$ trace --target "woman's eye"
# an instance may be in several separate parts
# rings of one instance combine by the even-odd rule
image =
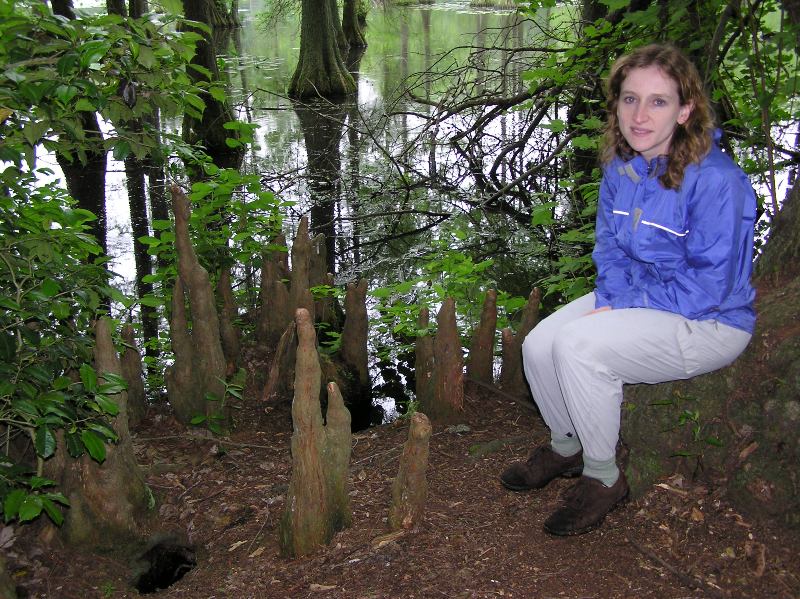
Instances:
[[[662,106],[666,105],[666,101],[664,99],[658,98],[653,101],[653,102],[655,106]]]
[[[627,96],[623,97],[623,102],[626,104],[631,104],[635,102],[635,98],[631,96]]]

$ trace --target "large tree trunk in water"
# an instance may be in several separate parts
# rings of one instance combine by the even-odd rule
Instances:
[[[221,168],[239,169],[243,156],[243,147],[231,148],[226,145],[226,138],[239,138],[235,131],[225,129],[223,124],[236,120],[227,103],[216,100],[208,93],[203,93],[201,96],[206,105],[201,120],[187,114],[183,123],[183,138],[190,143],[198,143],[204,146],[215,165]],[[192,63],[210,71],[212,81],[220,80],[216,59],[216,52],[211,33],[199,29],[192,30],[203,37],[198,41]],[[214,0],[183,0],[184,9],[186,18],[203,23],[211,27],[210,4]],[[207,78],[196,70],[190,68],[186,71],[195,82],[208,82]]]
[[[289,88],[289,95],[296,98],[324,97],[329,98],[347,95],[355,92],[355,84],[343,61],[337,42],[335,24],[338,20],[338,11],[331,11],[331,3],[327,0],[302,0],[301,42],[299,60]]]
[[[344,35],[350,47],[367,47],[367,42],[361,27],[358,16],[358,0],[344,0],[342,24]]]
[[[623,410],[622,438],[630,447],[629,481],[635,493],[640,493],[659,477],[678,471],[723,487],[738,507],[754,517],[764,517],[800,529],[800,499],[795,488],[800,475],[800,441],[797,430],[800,413],[800,326],[796,308],[800,303],[800,186],[796,181],[792,191],[774,222],[771,235],[757,264],[755,281],[757,289],[757,322],[755,334],[744,354],[730,367],[685,381],[626,387],[624,397],[630,408]]]

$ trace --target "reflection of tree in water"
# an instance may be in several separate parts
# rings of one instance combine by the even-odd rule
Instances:
[[[294,102],[293,106],[301,125],[307,154],[307,180],[310,194],[311,208],[310,230],[314,234],[323,233],[325,237],[328,272],[335,273],[335,244],[336,240],[335,213],[341,190],[341,156],[340,145],[347,105],[341,100],[318,100],[304,103]]]

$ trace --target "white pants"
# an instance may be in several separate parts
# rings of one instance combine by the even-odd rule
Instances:
[[[586,456],[594,460],[606,460],[614,458],[620,425],[620,409],[623,397],[623,383],[654,383],[688,378],[718,369],[731,363],[745,348],[751,337],[750,333],[711,320],[697,321],[669,312],[641,308],[610,310],[589,314],[595,307],[594,293],[589,293],[565,306],[539,323],[525,339],[522,348],[525,374],[536,402],[554,440],[577,437]]]

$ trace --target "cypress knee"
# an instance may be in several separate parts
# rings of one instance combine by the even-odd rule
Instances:
[[[328,543],[333,533],[329,517],[328,492],[323,470],[323,456],[326,442],[319,400],[321,377],[321,372],[312,317],[306,309],[299,309],[296,313],[298,343],[294,385],[295,391],[292,406],[293,433],[291,442],[292,464],[292,475],[286,497],[284,512],[279,526],[281,551],[284,555],[295,557],[306,555]]]
[[[502,333],[502,362],[500,384],[503,390],[513,395],[526,396],[529,392],[523,373],[521,348],[525,338],[538,322],[540,295],[540,290],[536,287],[531,293],[523,312],[519,329],[515,335],[510,329],[504,329]]]
[[[314,320],[314,304],[312,295],[310,291],[310,260],[312,246],[308,231],[308,218],[304,216],[300,220],[297,233],[294,240],[291,251],[290,298],[290,313],[296,313],[297,308],[305,308]]]
[[[259,295],[260,309],[260,315],[256,327],[256,335],[259,342],[263,344],[271,344],[277,342],[292,320],[292,316],[289,307],[289,293],[284,280],[289,278],[288,254],[285,249],[286,243],[284,234],[280,234],[272,240],[269,248],[262,253],[261,286]]]
[[[352,446],[351,419],[350,413],[345,406],[341,393],[335,382],[330,382],[327,386],[327,396],[328,400],[325,425],[326,443],[324,470],[327,483],[331,526],[335,532],[350,526],[352,522],[352,516],[349,493],[349,469]]]
[[[392,489],[392,503],[390,507],[388,521],[390,530],[408,529],[420,523],[423,517],[427,493],[427,479],[426,474],[429,452],[429,445],[432,429],[429,419],[422,412],[417,412],[411,418],[408,438],[405,444],[401,458],[398,474],[394,481]]]
[[[420,311],[417,323],[417,331],[426,331],[417,335],[415,351],[415,392],[421,411],[428,413],[433,399],[433,372],[434,360],[433,337],[426,332],[429,324],[429,308],[423,307]]]
[[[122,375],[127,384],[127,407],[129,426],[133,428],[139,425],[144,418],[147,408],[145,388],[143,378],[142,359],[135,342],[134,329],[129,323],[122,328],[121,336],[125,346],[121,354],[120,361]]]
[[[293,389],[292,385],[295,377],[295,367],[297,346],[296,323],[292,321],[281,336],[273,360],[267,382],[262,393],[262,400],[266,401],[276,395],[284,393]]]
[[[467,376],[481,382],[488,383],[493,383],[493,364],[497,315],[497,294],[495,290],[488,290],[484,302],[479,325],[472,339],[466,370]]]
[[[188,320],[186,314],[184,286],[178,276],[172,289],[171,316],[169,320],[170,340],[174,356],[174,363],[166,369],[165,378],[169,400],[176,417],[180,422],[187,423],[194,417],[205,412],[205,400],[199,392],[201,384],[198,378],[198,373],[194,366],[194,348],[191,336],[188,330]]]
[[[241,333],[235,324],[238,317],[238,309],[234,299],[229,268],[222,268],[218,282],[217,289],[222,304],[219,316],[220,320],[220,333],[223,352],[226,362],[226,377],[234,374],[238,368],[241,351]]]
[[[84,548],[109,550],[129,541],[138,539],[147,528],[148,506],[151,497],[135,459],[127,418],[127,393],[122,391],[109,397],[120,409],[110,422],[118,438],[117,443],[105,444],[105,459],[99,463],[86,454],[77,459],[70,458],[67,452],[62,431],[58,436],[59,448],[54,457],[46,462],[45,475],[57,481],[61,490],[70,500],[70,509],[66,511],[63,531],[68,543]],[[94,367],[102,384],[106,373],[121,375],[121,365],[113,344],[108,319],[104,318],[95,323]]]
[[[428,416],[434,421],[443,422],[452,422],[456,420],[463,409],[463,362],[462,349],[457,327],[455,315],[455,301],[451,298],[447,298],[443,303],[437,316],[437,330],[434,341],[433,396]]]
[[[173,210],[175,217],[175,241],[178,258],[178,272],[182,283],[185,287],[188,294],[192,318],[191,345],[193,349],[191,366],[196,372],[199,385],[195,392],[203,399],[209,395],[222,400],[225,392],[224,384],[226,365],[221,343],[219,319],[217,314],[216,301],[207,271],[199,262],[190,238],[189,231],[190,208],[188,198],[176,185],[171,188]],[[219,405],[214,402],[206,402],[204,413],[217,416],[220,412]]]

